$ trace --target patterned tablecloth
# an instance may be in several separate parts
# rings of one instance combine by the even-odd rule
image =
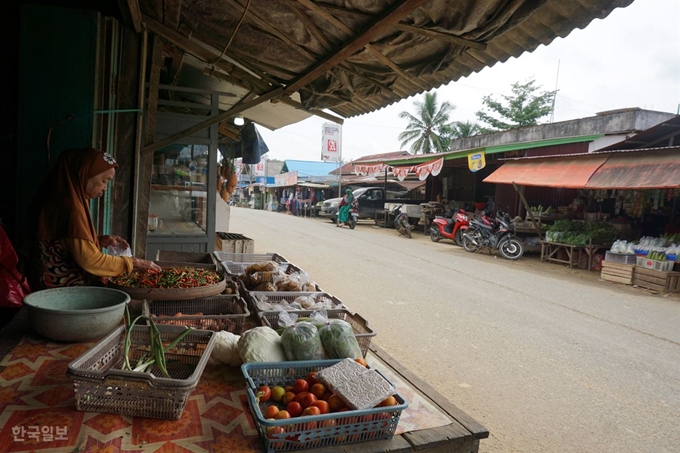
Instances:
[[[69,363],[92,347],[95,343],[64,344],[50,342],[27,335],[0,363],[0,419],[0,453],[46,451],[58,453],[89,452],[98,453],[135,452],[175,453],[192,452],[263,452],[264,450],[248,410],[244,379],[239,368],[212,366],[206,368],[197,387],[192,393],[179,420],[160,420],[104,413],[82,412],[75,410],[73,383],[65,374]],[[369,354],[368,363],[382,372],[396,385],[398,390],[409,401],[409,408],[402,413],[397,433],[447,425],[451,421],[433,406],[414,389],[400,380],[394,372],[377,358]]]

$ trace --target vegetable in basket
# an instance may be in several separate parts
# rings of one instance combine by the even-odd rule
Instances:
[[[317,327],[310,322],[304,321],[297,321],[297,315],[289,313],[285,311],[279,311],[279,324],[285,328],[281,336],[281,343],[286,356],[290,361],[307,360],[324,360],[326,356]]]
[[[281,344],[281,339],[275,330],[269,327],[263,326],[253,328],[244,332],[240,337],[237,344],[240,357],[244,363],[253,362],[279,362],[286,361],[286,357]]]
[[[349,323],[341,319],[329,319],[325,310],[322,310],[311,314],[312,321],[319,326],[319,333],[325,353],[329,359],[359,358],[363,357],[361,350],[352,327]]]

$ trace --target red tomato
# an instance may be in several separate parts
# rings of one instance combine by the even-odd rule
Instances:
[[[322,399],[324,394],[326,393],[326,388],[324,384],[320,383],[316,383],[310,388],[310,392],[315,395],[318,399]]]
[[[333,394],[329,399],[328,401],[331,413],[332,412],[336,412],[340,411],[344,408],[346,408],[346,406],[343,400],[337,395]]]
[[[279,414],[280,410],[276,405],[269,405],[265,410],[263,414],[266,419],[271,418],[275,418]]]
[[[301,404],[297,402],[293,401],[287,405],[286,409],[292,417],[297,417],[301,415],[303,411],[303,408]]]
[[[286,392],[283,396],[281,400],[281,402],[285,405],[286,405],[295,399],[295,393],[291,392]]]
[[[321,413],[319,408],[314,406],[310,406],[306,408],[305,408],[303,412],[304,417],[305,416],[309,416],[320,415]]]
[[[264,385],[259,387],[259,389],[256,395],[259,399],[260,402],[264,402],[268,401],[271,397],[272,392],[269,386]]]
[[[310,387],[311,387],[315,384],[319,382],[318,381],[316,378],[317,371],[313,371],[309,373],[308,374],[306,378],[306,379]]]
[[[330,412],[330,408],[328,402],[323,400],[317,400],[311,404],[311,406],[319,408],[321,414],[325,414]]]
[[[309,392],[304,391],[306,392],[301,392],[296,394],[293,400],[299,403],[302,403],[303,400],[308,393],[309,395]]]
[[[309,383],[304,379],[298,379],[294,382],[293,387],[293,391],[296,393],[306,392],[309,391]]]
[[[276,417],[274,418],[279,419],[290,419],[291,417],[290,413],[286,410],[280,410]]]
[[[310,406],[316,401],[317,401],[317,397],[313,394],[311,393],[307,393],[302,399],[301,403],[304,409]]]

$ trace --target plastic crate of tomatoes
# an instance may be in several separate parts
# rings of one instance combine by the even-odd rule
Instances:
[[[325,360],[319,361],[280,362],[276,363],[263,362],[247,363],[241,366],[246,380],[249,408],[261,438],[268,453],[300,450],[392,438],[395,433],[402,411],[408,407],[408,403],[396,390],[393,396],[384,401],[387,405],[361,410],[349,410],[338,396],[313,385],[319,382],[312,376],[317,372],[338,363],[342,360]],[[260,393],[263,386],[268,388],[268,392]],[[281,393],[276,387],[282,387],[285,393]],[[292,395],[285,392],[287,386]],[[300,406],[288,404],[298,402]],[[317,409],[308,410],[311,406]],[[311,393],[315,398],[308,397]]]

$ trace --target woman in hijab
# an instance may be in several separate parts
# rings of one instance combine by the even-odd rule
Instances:
[[[98,236],[90,215],[89,200],[103,196],[118,166],[112,156],[99,150],[90,148],[68,150],[63,152],[38,192],[29,212],[29,227],[31,244],[29,277],[32,290],[68,286],[103,285],[106,277],[113,277],[129,272],[134,268],[160,270],[159,266],[152,262],[132,257],[105,255],[101,249],[111,246],[126,249],[130,245],[123,239],[116,236]]]
[[[338,222],[336,226],[340,227],[344,225],[349,219],[349,213],[351,206],[353,199],[354,201],[353,193],[351,189],[347,189],[345,194],[339,204],[338,217],[337,216]]]

